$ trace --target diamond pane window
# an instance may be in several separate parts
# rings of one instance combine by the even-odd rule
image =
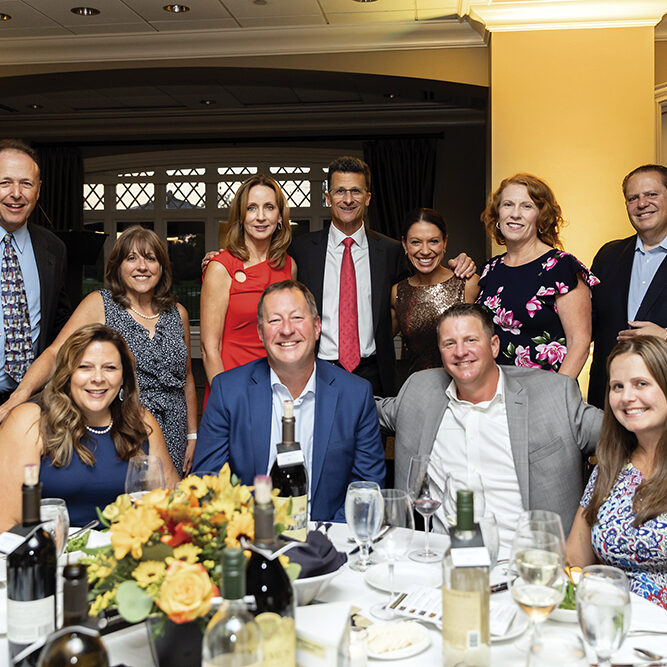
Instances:
[[[151,171],[143,171],[123,173],[119,173],[117,177],[124,178],[148,177],[154,176],[155,171],[149,170]]]
[[[290,207],[305,207],[310,206],[310,181],[306,180],[302,180],[300,181],[278,181],[279,184],[286,196]]]
[[[270,173],[274,174],[278,173],[295,174],[306,174],[310,173],[310,167],[304,166],[273,166],[269,167]]]
[[[154,209],[154,183],[135,183],[120,183],[116,185],[116,210],[142,209]]]
[[[183,182],[179,183],[169,182],[166,187],[166,207],[170,209],[205,208],[205,191],[206,187],[204,182]]]
[[[258,170],[257,167],[243,166],[245,167],[219,167],[217,171],[219,175],[249,175],[256,174]]]
[[[83,187],[84,210],[104,210],[104,184],[84,184]]]
[[[242,183],[242,181],[231,181],[227,182],[218,182],[218,208],[225,208],[229,207],[236,192]]]
[[[184,168],[180,169],[167,169],[165,173],[169,176],[182,176],[186,177],[191,176],[200,176],[205,174],[205,168]]]
[[[329,206],[326,199],[327,186],[327,182],[325,179],[322,183],[322,190],[321,194],[322,198],[321,200],[322,206],[327,207]]]

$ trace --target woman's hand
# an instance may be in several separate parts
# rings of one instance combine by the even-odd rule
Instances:
[[[204,277],[200,300],[200,344],[203,363],[209,385],[216,375],[224,371],[221,356],[222,338],[229,301],[232,279],[226,268],[220,262],[213,262],[209,267]]]
[[[460,253],[457,257],[448,261],[448,265],[457,277],[467,279],[472,277],[476,271],[476,263],[465,253]]]

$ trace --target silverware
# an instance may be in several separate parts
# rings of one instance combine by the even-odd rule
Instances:
[[[387,534],[397,526],[387,525],[379,532],[377,537],[371,543],[375,544],[383,539]],[[357,546],[347,554],[350,555],[354,555],[360,550],[360,546]],[[369,547],[369,554],[373,552],[372,547]]]
[[[88,530],[95,528],[99,524],[99,520],[95,519],[90,522],[83,527],[74,532],[68,537],[68,541],[73,538],[83,533]]]
[[[642,658],[654,661],[659,661],[667,659],[667,656],[659,654],[643,648],[637,647],[633,647],[633,650]]]
[[[650,629],[634,629],[636,630],[631,630],[625,635],[628,636],[655,635],[660,636],[667,636],[667,631],[662,631]]]

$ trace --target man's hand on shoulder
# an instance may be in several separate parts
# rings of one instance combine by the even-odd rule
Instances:
[[[201,270],[203,274],[207,266],[211,260],[223,250],[221,247],[219,250],[210,251],[206,254],[202,260],[201,265]]]
[[[638,336],[651,335],[667,340],[667,329],[664,328],[654,323],[646,321],[629,321],[628,323],[631,328],[629,329],[620,331],[617,337],[618,341],[629,339]]]

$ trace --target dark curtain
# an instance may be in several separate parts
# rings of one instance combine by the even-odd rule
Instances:
[[[41,163],[41,178],[42,182],[40,199],[33,215],[34,221],[50,229],[83,231],[83,183],[84,177],[83,160],[79,149],[75,147],[49,147],[37,148]]]
[[[363,145],[364,158],[371,170],[371,184],[372,196],[369,208],[369,215],[371,228],[395,239],[400,239],[400,226],[404,215],[415,207],[433,207],[437,146],[437,138],[417,138],[415,139],[397,139],[366,141]]]

